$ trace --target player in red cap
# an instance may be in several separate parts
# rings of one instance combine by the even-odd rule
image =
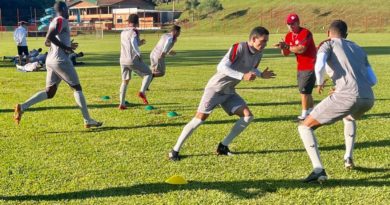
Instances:
[[[304,120],[308,116],[312,109],[314,105],[312,95],[312,91],[314,87],[315,83],[315,76],[314,69],[316,58],[316,49],[312,33],[307,29],[300,26],[300,22],[299,18],[297,14],[292,13],[287,16],[286,21],[289,31],[285,37],[284,42],[283,40],[273,46],[280,48],[283,55],[287,57],[290,53],[294,53],[296,55],[297,63],[297,67],[298,73],[297,75],[299,91],[301,95],[302,111],[301,115],[298,116],[298,120]]]

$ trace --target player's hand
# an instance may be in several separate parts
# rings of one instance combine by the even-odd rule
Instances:
[[[72,50],[76,50],[77,49],[79,44],[75,42],[72,41],[71,44],[71,48]]]
[[[257,76],[256,75],[254,72],[247,72],[249,73],[245,73],[243,77],[244,80],[247,81],[251,81],[255,80]]]
[[[327,80],[326,78],[322,84],[317,86],[317,90],[318,94],[322,94],[323,91],[326,83],[327,81]]]
[[[146,44],[146,40],[145,39],[141,39],[143,40],[140,40],[140,45],[142,45]]]
[[[170,56],[175,56],[176,54],[177,53],[173,50],[172,49],[169,53]]]
[[[270,71],[268,67],[261,73],[261,77],[265,79],[275,78],[276,74],[271,70]]]
[[[284,41],[282,41],[276,44],[274,44],[274,46],[275,48],[286,49],[287,45]]]
[[[48,40],[45,41],[45,46],[48,47],[52,46],[51,45],[51,42]]]

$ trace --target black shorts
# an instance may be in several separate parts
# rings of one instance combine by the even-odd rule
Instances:
[[[312,91],[315,85],[316,78],[315,77],[315,72],[313,71],[298,71],[297,78],[298,82],[299,92],[302,94],[312,94]]]
[[[23,54],[27,56],[29,55],[28,47],[26,46],[17,46],[18,51],[18,55],[23,55]]]

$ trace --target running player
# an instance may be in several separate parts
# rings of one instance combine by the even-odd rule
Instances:
[[[132,71],[136,72],[139,76],[143,77],[142,85],[140,90],[138,93],[138,97],[142,100],[144,104],[148,104],[148,102],[145,94],[147,89],[148,88],[152,78],[152,73],[149,67],[142,60],[140,51],[139,46],[145,44],[145,39],[140,40],[139,33],[137,29],[139,25],[139,16],[135,14],[131,14],[128,19],[129,24],[129,28],[121,32],[121,49],[120,60],[122,76],[122,83],[120,87],[120,104],[118,109],[123,110],[127,109],[125,102],[126,102],[125,98],[127,89],[131,76]]]
[[[176,161],[180,160],[179,152],[184,142],[209,116],[216,106],[220,105],[228,115],[237,115],[241,118],[235,124],[230,132],[218,146],[216,151],[218,155],[232,155],[228,146],[236,136],[238,136],[250,123],[254,117],[246,103],[235,91],[235,87],[242,80],[251,81],[258,77],[267,79],[275,77],[275,74],[267,68],[262,72],[257,69],[263,54],[263,50],[267,44],[269,37],[269,33],[267,29],[263,27],[256,27],[251,32],[248,41],[234,44],[221,61],[217,67],[217,73],[213,75],[207,84],[197,112],[195,116],[184,128],[175,145],[169,155],[170,160]]]
[[[90,118],[85,98],[83,94],[77,73],[72,64],[68,56],[77,48],[78,44],[70,41],[70,30],[68,22],[68,8],[65,2],[59,1],[53,5],[58,16],[52,20],[47,33],[45,45],[50,46],[50,49],[46,61],[47,76],[46,79],[46,90],[37,93],[25,102],[22,104],[17,104],[15,107],[14,119],[17,124],[20,123],[23,112],[33,105],[44,100],[53,98],[61,81],[64,80],[74,91],[74,97],[77,104],[81,109],[84,120],[84,124],[85,128],[98,127],[102,126],[102,122],[98,122]]]
[[[180,36],[181,28],[180,26],[174,25],[171,29],[170,33],[163,34],[156,46],[153,50],[150,55],[151,68],[153,73],[153,78],[157,77],[161,77],[165,75],[166,68],[165,63],[165,58],[168,54],[173,56],[177,53],[173,50],[172,49],[173,47],[177,41],[177,38]]]

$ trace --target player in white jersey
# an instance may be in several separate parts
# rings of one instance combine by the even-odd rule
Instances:
[[[152,73],[149,67],[143,62],[140,51],[139,46],[145,44],[145,39],[140,40],[139,31],[136,29],[139,25],[139,17],[135,14],[131,14],[128,19],[129,24],[129,28],[121,32],[121,44],[120,61],[122,77],[122,83],[120,87],[120,103],[118,109],[123,110],[127,109],[125,102],[125,98],[128,85],[131,78],[131,74],[133,71],[143,78],[143,79],[140,91],[138,93],[138,97],[142,100],[144,104],[148,104],[146,96],[146,91],[151,81],[152,77]]]
[[[174,25],[171,29],[169,33],[162,35],[159,41],[155,47],[152,51],[150,55],[151,68],[153,73],[153,78],[152,80],[157,77],[161,77],[165,75],[166,69],[165,62],[165,58],[168,54],[173,56],[177,53],[172,49],[181,33],[181,27],[176,25]]]
[[[58,1],[54,5],[57,15],[50,24],[47,34],[45,44],[50,47],[50,49],[46,61],[47,76],[46,81],[46,90],[37,93],[25,102],[22,104],[17,104],[15,107],[14,119],[17,124],[20,123],[23,112],[33,105],[44,100],[53,98],[61,81],[65,81],[74,91],[74,97],[77,104],[81,109],[84,120],[84,128],[99,127],[103,124],[94,120],[89,116],[89,114],[85,98],[83,94],[77,73],[72,64],[69,58],[69,54],[73,52],[78,46],[78,44],[71,42],[70,35],[70,30],[68,22],[68,8],[65,2]]]
[[[234,44],[221,61],[217,68],[217,73],[211,78],[206,86],[204,93],[195,116],[184,128],[175,145],[169,154],[169,159],[173,161],[180,160],[179,152],[185,140],[206,120],[213,110],[219,105],[224,109],[227,114],[241,117],[235,124],[230,132],[218,146],[216,151],[218,155],[232,155],[228,146],[236,136],[238,136],[250,123],[254,117],[246,103],[235,91],[235,86],[239,84],[242,80],[251,81],[258,77],[267,79],[276,76],[272,71],[268,71],[268,68],[261,72],[258,68],[264,49],[267,44],[269,37],[269,31],[263,27],[256,27],[251,31],[248,41]]]
[[[299,125],[298,129],[299,133],[313,166],[313,171],[303,182],[322,182],[327,180],[327,175],[321,161],[316,138],[314,132],[315,129],[324,125],[331,124],[342,119],[344,123],[344,134],[346,149],[344,157],[344,167],[351,170],[354,166],[352,153],[355,141],[357,128],[355,120],[359,118],[373,107],[374,103],[374,96],[372,88],[377,82],[376,77],[368,61],[367,56],[363,49],[353,42],[346,40],[347,34],[347,24],[341,20],[336,20],[331,23],[328,33],[329,39],[325,41],[319,46],[315,67],[317,89],[320,94],[322,92],[325,84],[324,76],[325,70],[332,80],[335,86],[330,95],[318,104],[306,119]]]

